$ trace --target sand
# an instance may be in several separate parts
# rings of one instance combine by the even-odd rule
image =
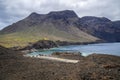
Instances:
[[[63,62],[68,63],[78,63],[79,61],[80,60],[75,60],[69,59],[59,58],[54,56],[50,56],[38,55],[23,55],[26,57],[30,57],[43,59],[51,60]]]

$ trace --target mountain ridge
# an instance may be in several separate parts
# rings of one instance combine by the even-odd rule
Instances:
[[[23,41],[23,44],[29,43],[30,42],[34,42],[39,40],[43,40],[45,38],[52,40],[57,40],[73,42],[94,42],[100,40],[116,42],[114,41],[120,41],[119,37],[118,37],[120,32],[119,28],[116,27],[113,27],[117,25],[119,27],[119,22],[113,24],[113,21],[110,20],[104,17],[99,17],[87,16],[80,18],[77,15],[74,11],[70,10],[65,10],[63,11],[54,11],[50,12],[47,14],[39,14],[35,12],[31,13],[29,16],[24,19],[17,22],[7,27],[0,31],[0,39],[1,37],[0,44],[1,44],[5,45],[3,44],[8,41],[5,40],[9,39],[10,42],[7,43],[9,43],[13,42],[13,41],[17,43],[13,45],[18,45],[19,40],[20,41]],[[112,37],[110,37],[104,38],[109,35]],[[115,33],[117,35],[114,37]],[[8,38],[9,37],[11,38]]]
[[[105,40],[109,42],[120,42],[120,37],[119,39],[120,33],[120,24],[119,26],[120,22],[114,21],[112,21],[104,17],[99,18],[97,17],[87,17],[87,20],[86,17],[82,17],[79,22],[82,27],[78,27],[81,29],[89,34],[90,34],[99,38]],[[115,22],[117,22],[117,28],[116,25],[114,23]]]

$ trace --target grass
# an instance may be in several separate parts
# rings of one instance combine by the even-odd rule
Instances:
[[[42,39],[42,38],[39,37],[29,36],[29,35],[27,36],[27,35],[24,35],[24,33],[22,34],[21,32],[20,34],[19,33],[15,33],[15,34],[0,35],[0,45],[2,45],[9,48],[9,47],[20,46],[22,47],[28,45],[29,42],[35,42]],[[19,34],[19,35],[18,35]]]
[[[40,26],[35,26],[31,28],[31,27],[26,29],[22,31],[9,34],[6,34],[0,35],[0,45],[4,46],[10,48],[8,47],[20,46],[22,47],[28,45],[28,43],[32,42],[36,42],[36,41],[45,39],[45,38],[49,40],[59,40],[64,41],[79,42],[88,42],[92,41],[90,38],[86,39],[88,38],[84,38],[87,36],[82,36],[83,33],[79,33],[78,36],[74,34],[70,33],[72,32],[63,31],[65,30],[60,30],[56,28],[51,25],[52,26],[46,26],[38,27]],[[73,28],[72,30],[74,30]]]

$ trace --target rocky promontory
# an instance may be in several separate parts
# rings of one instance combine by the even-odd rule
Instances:
[[[55,47],[58,47],[57,43],[53,41],[49,40],[41,40],[34,43],[31,43],[27,46],[19,50],[25,50],[38,49],[47,49]]]

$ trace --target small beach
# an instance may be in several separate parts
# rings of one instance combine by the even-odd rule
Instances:
[[[25,55],[23,56],[28,57],[37,58],[49,60],[64,62],[67,63],[78,63],[79,61],[80,60],[75,60],[69,59],[59,58],[54,56],[50,56],[40,55],[27,55],[29,56]]]

